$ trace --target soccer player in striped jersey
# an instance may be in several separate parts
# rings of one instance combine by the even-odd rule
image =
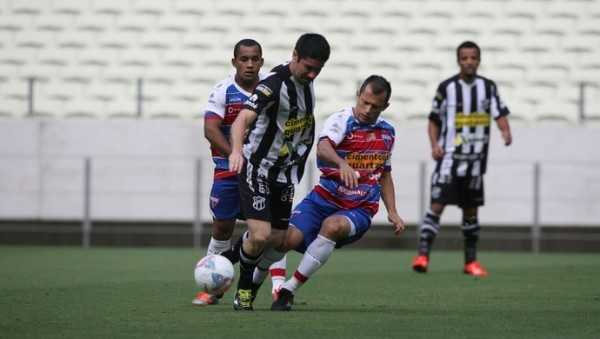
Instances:
[[[298,267],[292,277],[284,283],[271,307],[275,311],[287,311],[291,309],[293,296],[302,285],[319,269],[326,263],[334,249],[351,243],[361,238],[370,228],[372,218],[378,211],[380,197],[383,201],[388,213],[388,220],[394,227],[394,232],[398,235],[404,230],[404,223],[396,210],[394,186],[391,174],[391,165],[390,158],[395,138],[394,128],[387,122],[379,117],[382,111],[388,107],[391,88],[389,82],[380,76],[372,75],[365,80],[358,91],[356,105],[329,116],[320,135],[317,148],[318,166],[322,173],[319,183],[294,210],[290,222],[290,226],[282,250],[286,251],[292,249],[304,254]]]
[[[446,205],[457,205],[463,212],[462,231],[464,238],[464,273],[480,277],[487,276],[488,272],[477,259],[477,245],[480,229],[478,218],[478,208],[484,205],[483,175],[486,173],[491,121],[495,120],[506,147],[513,142],[508,120],[509,111],[500,98],[496,84],[492,81],[477,74],[481,59],[481,50],[475,42],[465,41],[459,45],[456,51],[460,73],[442,82],[437,89],[429,119],[428,131],[435,167],[431,179],[431,204],[423,219],[420,231],[418,246],[418,255],[413,259],[412,267],[416,272],[427,273],[432,245],[440,227],[440,218]]]
[[[229,158],[230,169],[239,173],[241,209],[247,220],[248,229],[247,236],[243,237],[240,252],[240,271],[237,290],[234,299],[234,310],[253,310],[253,303],[258,287],[253,281],[253,274],[256,267],[263,269],[280,260],[285,255],[276,249],[284,239],[289,223],[294,193],[294,187],[302,178],[306,161],[314,141],[314,99],[313,80],[317,77],[330,55],[330,45],[322,35],[314,33],[305,33],[296,41],[291,62],[276,66],[269,75],[259,83],[232,125],[232,149]]]
[[[204,114],[204,132],[206,139],[210,142],[213,161],[215,165],[213,185],[210,196],[210,207],[213,217],[212,234],[206,254],[223,254],[234,263],[240,258],[231,250],[231,239],[236,219],[240,217],[240,203],[239,186],[236,173],[229,170],[228,155],[232,152],[229,140],[231,125],[240,111],[243,105],[260,80],[260,70],[263,64],[262,49],[257,41],[250,39],[242,39],[235,45],[231,62],[236,70],[235,74],[219,82],[209,96],[208,102]],[[271,271],[274,291],[285,279],[285,256],[280,262],[274,263]],[[196,305],[208,305],[217,303],[218,298],[201,290],[191,302]]]

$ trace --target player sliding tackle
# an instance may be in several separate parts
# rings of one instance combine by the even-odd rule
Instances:
[[[391,93],[391,86],[387,80],[380,76],[372,75],[365,80],[359,90],[355,107],[342,110],[328,118],[320,135],[317,149],[318,165],[322,173],[319,183],[293,211],[288,231],[281,251],[286,252],[293,249],[304,254],[298,267],[291,279],[284,283],[271,307],[272,311],[290,311],[293,296],[302,285],[319,269],[326,263],[335,248],[339,248],[360,239],[370,228],[372,217],[377,213],[381,197],[388,212],[388,220],[393,225],[395,234],[399,235],[404,229],[404,223],[396,209],[394,188],[391,172],[390,157],[395,137],[394,127],[378,116],[388,107]]]

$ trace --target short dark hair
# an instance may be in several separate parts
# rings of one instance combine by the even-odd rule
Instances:
[[[457,60],[461,59],[460,58],[460,50],[464,48],[475,48],[477,51],[479,59],[481,59],[481,52],[480,48],[475,42],[471,41],[464,41],[457,47],[456,52]]]
[[[330,54],[330,46],[325,37],[317,33],[305,33],[296,41],[295,49],[297,53],[298,59],[307,58],[312,58],[318,60],[322,62],[326,62],[329,58]]]
[[[377,75],[371,75],[366,79],[365,79],[360,88],[358,94],[362,94],[368,85],[371,85],[371,89],[374,95],[379,95],[384,92],[386,93],[385,100],[387,104],[391,96],[391,84],[384,77]]]
[[[258,49],[261,56],[262,56],[262,48],[261,46],[256,40],[247,38],[241,40],[235,44],[233,54],[236,59],[239,54],[239,53],[241,46],[250,47],[256,46]]]

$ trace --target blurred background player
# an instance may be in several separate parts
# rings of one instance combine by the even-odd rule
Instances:
[[[481,59],[481,49],[473,42],[467,41],[460,44],[457,49],[457,57],[460,73],[440,83],[433,101],[433,108],[429,116],[428,132],[431,146],[431,154],[436,163],[431,179],[431,201],[430,210],[426,212],[420,230],[418,249],[418,256],[414,258],[412,266],[416,272],[427,272],[431,248],[440,227],[440,218],[446,205],[457,205],[463,211],[462,231],[464,238],[464,273],[482,277],[488,274],[485,268],[477,261],[476,254],[480,228],[478,220],[478,207],[484,205],[484,187],[483,176],[486,172],[491,120],[495,120],[506,146],[511,145],[512,137],[507,117],[509,111],[500,98],[496,84],[492,81],[477,74]]]
[[[204,116],[204,132],[206,139],[210,142],[212,155],[215,166],[213,184],[210,197],[210,206],[213,217],[212,235],[207,250],[207,254],[222,254],[235,264],[240,258],[235,251],[231,251],[231,239],[236,220],[240,216],[239,187],[236,172],[229,171],[228,157],[231,152],[229,138],[231,125],[240,111],[244,103],[250,95],[260,80],[260,70],[263,64],[262,51],[261,45],[257,41],[250,39],[242,39],[235,45],[231,62],[236,71],[234,75],[228,77],[217,84],[209,97]],[[285,279],[285,257],[279,262],[274,264],[272,275],[275,290]],[[205,305],[217,303],[217,297],[202,291],[197,294],[192,303],[198,305]]]
[[[327,119],[320,135],[317,150],[318,166],[322,173],[319,183],[294,210],[284,245],[283,251],[294,249],[304,254],[297,269],[291,278],[282,285],[277,300],[273,302],[271,309],[277,311],[286,311],[291,309],[291,301],[295,292],[328,260],[333,250],[360,239],[370,228],[372,218],[378,211],[380,197],[383,201],[388,213],[388,221],[393,224],[396,235],[404,230],[404,222],[396,211],[395,192],[391,172],[391,153],[395,138],[394,128],[379,116],[389,105],[391,86],[383,77],[372,75],[365,80],[359,90],[355,107],[346,109],[334,114]]]
[[[234,301],[234,310],[252,310],[257,288],[252,282],[254,268],[264,269],[282,258],[285,254],[273,249],[280,246],[287,230],[294,196],[294,187],[302,178],[306,161],[314,141],[314,92],[312,82],[318,75],[329,57],[330,47],[326,39],[320,34],[308,33],[301,35],[295,45],[291,62],[276,66],[269,75],[259,83],[232,126],[232,150],[229,159],[230,170],[239,172],[241,204],[248,226],[248,232],[243,241],[240,251],[240,272],[237,290]],[[245,132],[248,127],[249,131],[243,143]]]

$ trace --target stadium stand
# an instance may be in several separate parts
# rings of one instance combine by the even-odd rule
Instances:
[[[19,117],[27,113],[21,100],[27,98],[26,86],[16,86],[24,77],[34,77],[42,82],[39,88],[52,87],[51,91],[41,92],[35,106],[43,116],[62,117],[75,113],[98,117],[119,115],[136,107],[134,95],[116,96],[126,85],[133,94],[138,78],[145,78],[144,106],[148,114],[184,118],[195,118],[211,85],[232,71],[229,63],[232,45],[242,37],[256,37],[263,45],[267,68],[289,58],[294,41],[301,32],[318,30],[328,37],[332,46],[332,58],[322,77],[318,94],[323,114],[338,109],[344,97],[354,89],[356,80],[370,73],[378,73],[389,78],[396,90],[392,104],[406,119],[423,116],[428,109],[431,92],[437,82],[456,71],[454,47],[463,40],[472,39],[480,43],[484,51],[481,73],[498,81],[505,100],[514,113],[530,123],[551,116],[573,124],[578,120],[578,90],[580,81],[595,84],[600,81],[600,6],[599,1],[518,0],[497,0],[403,1],[381,0],[341,1],[337,0],[292,2],[255,1],[250,7],[243,1],[146,0],[54,0],[2,0],[0,4],[0,65],[2,115]],[[116,83],[105,80],[116,74],[120,80]],[[596,106],[585,110],[591,113],[600,111]],[[592,86],[586,93],[597,93],[597,87]],[[588,105],[595,104],[595,100],[586,100]],[[122,104],[129,109],[117,109]]]

